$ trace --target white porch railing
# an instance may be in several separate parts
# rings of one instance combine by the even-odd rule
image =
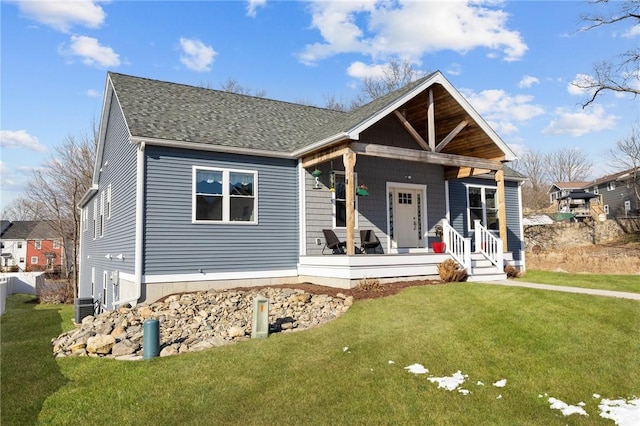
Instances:
[[[503,265],[503,244],[502,240],[493,235],[488,229],[481,225],[481,220],[474,220],[475,240],[475,250],[482,253],[497,267],[502,271]]]
[[[471,273],[471,238],[465,238],[460,234],[449,224],[448,220],[444,219],[442,220],[443,236],[443,241],[445,244],[445,250],[469,273]]]

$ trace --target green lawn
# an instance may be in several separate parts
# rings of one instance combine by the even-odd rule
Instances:
[[[527,270],[526,274],[521,278],[515,280],[518,281],[575,287],[580,287],[593,289],[610,290],[627,292],[640,293],[640,275],[610,275],[588,274],[577,274],[563,273],[535,270]]]
[[[356,302],[344,316],[322,327],[298,333],[286,333],[192,354],[134,362],[89,358],[53,359],[48,351],[50,339],[70,320],[72,307],[39,307],[25,302],[25,296],[11,296],[8,311],[2,318],[2,425],[39,423],[62,424],[208,425],[213,424],[312,424],[561,425],[613,424],[600,418],[594,392],[605,398],[629,398],[640,393],[640,305],[637,301],[468,283],[408,288],[394,297]],[[450,376],[458,370],[469,376],[462,387],[471,393],[467,395],[438,388],[427,376]],[[550,408],[544,393],[573,405],[583,400],[589,416],[565,416]],[[418,362],[430,370],[426,375],[413,375],[404,368]],[[508,379],[503,389],[491,385],[500,379]]]

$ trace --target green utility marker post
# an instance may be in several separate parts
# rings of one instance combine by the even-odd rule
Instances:
[[[159,354],[159,321],[156,319],[146,319],[143,324],[143,358],[145,359],[157,357]]]
[[[269,331],[269,317],[268,313],[269,307],[269,302],[266,297],[259,295],[254,299],[253,308],[252,331],[251,338],[267,338]]]

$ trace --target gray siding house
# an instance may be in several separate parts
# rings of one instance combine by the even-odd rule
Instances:
[[[349,113],[112,73],[107,76],[92,187],[82,199],[79,299],[93,299],[102,309],[153,301],[176,292],[304,282],[348,288],[367,278],[395,280],[437,276],[437,264],[452,257],[476,279],[502,279],[505,262],[524,268],[520,192],[524,178],[503,165],[516,156],[440,72],[436,72]],[[381,243],[375,253],[363,254],[359,231],[372,230]],[[328,256],[324,230],[331,230],[344,244],[344,254]],[[446,245],[445,253],[435,253],[430,244],[442,238]]]
[[[636,215],[640,214],[640,173],[637,169],[630,169],[601,177],[593,181],[585,190],[600,195],[603,209],[608,218],[625,217],[631,215]]]

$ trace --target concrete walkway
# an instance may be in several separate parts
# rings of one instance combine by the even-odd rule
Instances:
[[[635,293],[614,291],[606,290],[592,289],[577,287],[560,286],[554,285],[532,283],[512,280],[498,280],[500,281],[483,282],[483,284],[489,284],[538,289],[574,293],[602,296],[636,300],[640,300],[640,293]]]

